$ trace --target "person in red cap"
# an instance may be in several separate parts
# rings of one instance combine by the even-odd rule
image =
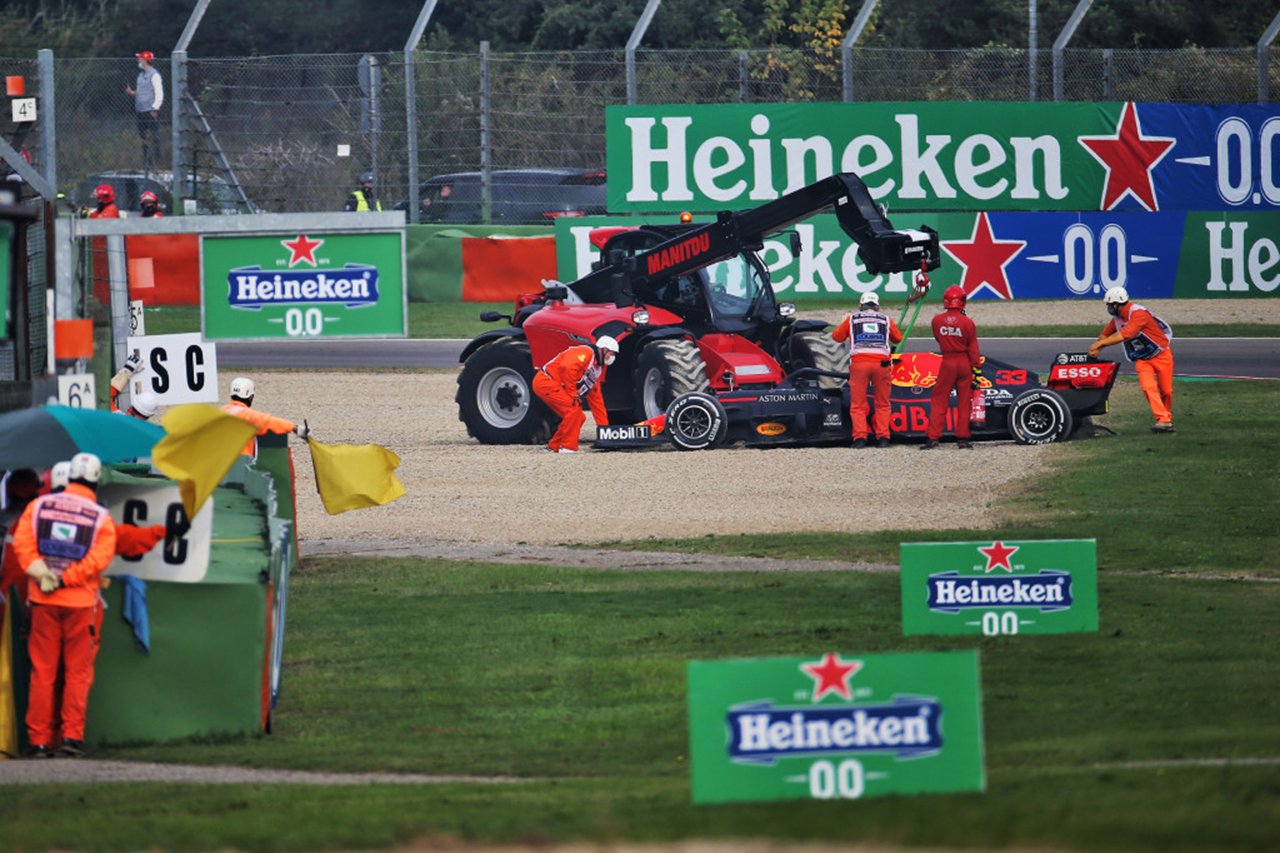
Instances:
[[[140,202],[140,210],[141,216],[145,218],[154,217],[163,217],[164,213],[159,206],[159,199],[155,192],[149,190],[142,192],[139,198]]]
[[[965,312],[967,296],[961,287],[954,285],[945,290],[943,296],[944,311],[936,315],[932,321],[933,334],[939,346],[942,358],[938,376],[932,390],[930,414],[925,443],[919,449],[928,450],[938,447],[944,428],[950,394],[954,388],[956,395],[955,424],[956,446],[961,449],[971,448],[970,411],[973,386],[981,377],[981,358],[975,325]]]
[[[164,90],[161,76],[153,66],[155,58],[151,51],[144,51],[137,54],[139,72],[135,87],[125,86],[126,92],[135,98],[135,110],[138,130],[142,146],[143,164],[144,170],[150,172],[152,163],[158,152],[156,138],[159,119],[159,113],[164,101]]]

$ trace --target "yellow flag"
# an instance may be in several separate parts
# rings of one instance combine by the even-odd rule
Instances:
[[[258,432],[253,425],[208,404],[186,404],[169,409],[161,420],[167,434],[152,449],[152,462],[156,468],[178,483],[187,517],[193,518],[239,457],[245,445]]]
[[[394,473],[400,462],[399,456],[391,450],[375,444],[357,445],[324,445],[312,439],[308,442],[315,472],[317,488],[326,511],[332,516],[349,510],[386,504],[404,495],[405,489]]]
[[[10,637],[13,633],[11,619],[15,617],[14,608],[6,600],[0,607],[0,759],[18,757],[17,717],[15,707],[13,691],[14,686]],[[0,551],[4,544],[0,541]]]

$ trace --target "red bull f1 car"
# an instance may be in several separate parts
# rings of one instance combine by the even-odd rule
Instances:
[[[823,388],[820,379],[833,373],[804,367],[771,388],[688,393],[674,399],[664,415],[641,423],[598,428],[597,448],[610,449],[649,447],[668,442],[684,450],[708,449],[735,442],[750,446],[848,443],[851,438],[847,381],[839,389]],[[1044,385],[1036,372],[995,359],[984,359],[981,389],[985,403],[985,422],[971,425],[975,439],[1010,439],[1023,444],[1039,444],[1065,440],[1080,432],[1091,416],[1106,413],[1109,395],[1118,374],[1118,363],[1093,358],[1085,353],[1061,353],[1054,358]],[[894,439],[924,439],[929,417],[931,392],[942,358],[936,353],[908,353],[894,357],[891,428]],[[954,432],[958,417],[971,415],[958,412],[953,393],[946,417],[946,431]]]

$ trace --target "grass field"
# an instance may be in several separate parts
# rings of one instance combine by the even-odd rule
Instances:
[[[490,310],[510,313],[511,303],[475,303],[447,302],[443,303],[409,303],[409,336],[413,338],[470,338],[484,331],[495,328],[495,324],[483,323],[478,318],[481,311]],[[150,334],[165,334],[199,331],[201,321],[198,307],[170,306],[145,309],[146,331]],[[1179,324],[1177,334],[1182,337],[1244,336],[1280,336],[1280,326],[1269,324],[1189,324]],[[1096,338],[1100,323],[1059,326],[1032,326],[999,328],[998,335],[1009,337],[1036,337],[1040,336],[1079,337],[1086,341]],[[805,309],[824,310],[830,308],[847,307],[847,303],[820,303],[805,303]]]
[[[1274,413],[1280,409],[1280,383],[1179,383],[1179,435],[1151,436],[1137,402],[1107,418],[1121,437],[1058,447],[1058,469],[998,508],[1005,538],[1097,537],[1101,628],[1096,634],[984,639],[902,637],[897,575],[835,572],[701,574],[613,572],[416,560],[322,559],[294,576],[283,692],[272,736],[103,750],[100,757],[340,771],[389,771],[517,777],[515,783],[394,786],[111,785],[1,788],[0,849],[209,849],[290,850],[380,848],[422,839],[525,843],[751,837],[994,849],[1009,846],[1086,850],[1274,850],[1280,835],[1280,619],[1276,523],[1280,481]],[[977,648],[981,655],[988,789],[985,794],[693,807],[689,801],[683,666],[688,659]],[[844,559],[895,559],[898,541],[990,537],[989,530],[922,535],[907,529],[868,536],[729,537],[664,546]]]

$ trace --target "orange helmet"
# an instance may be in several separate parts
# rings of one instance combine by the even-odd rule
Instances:
[[[943,294],[943,302],[944,308],[951,309],[960,309],[964,308],[967,300],[964,290],[958,285],[952,285],[945,290]]]
[[[153,52],[149,51],[143,51],[135,54],[136,58],[149,62],[154,62],[155,58]]]
[[[94,193],[95,198],[102,204],[106,204],[114,201],[115,195],[113,187],[108,184],[100,184],[95,188]]]
[[[158,204],[158,196],[152,191],[145,191],[139,196],[140,204],[148,204],[146,203]]]

